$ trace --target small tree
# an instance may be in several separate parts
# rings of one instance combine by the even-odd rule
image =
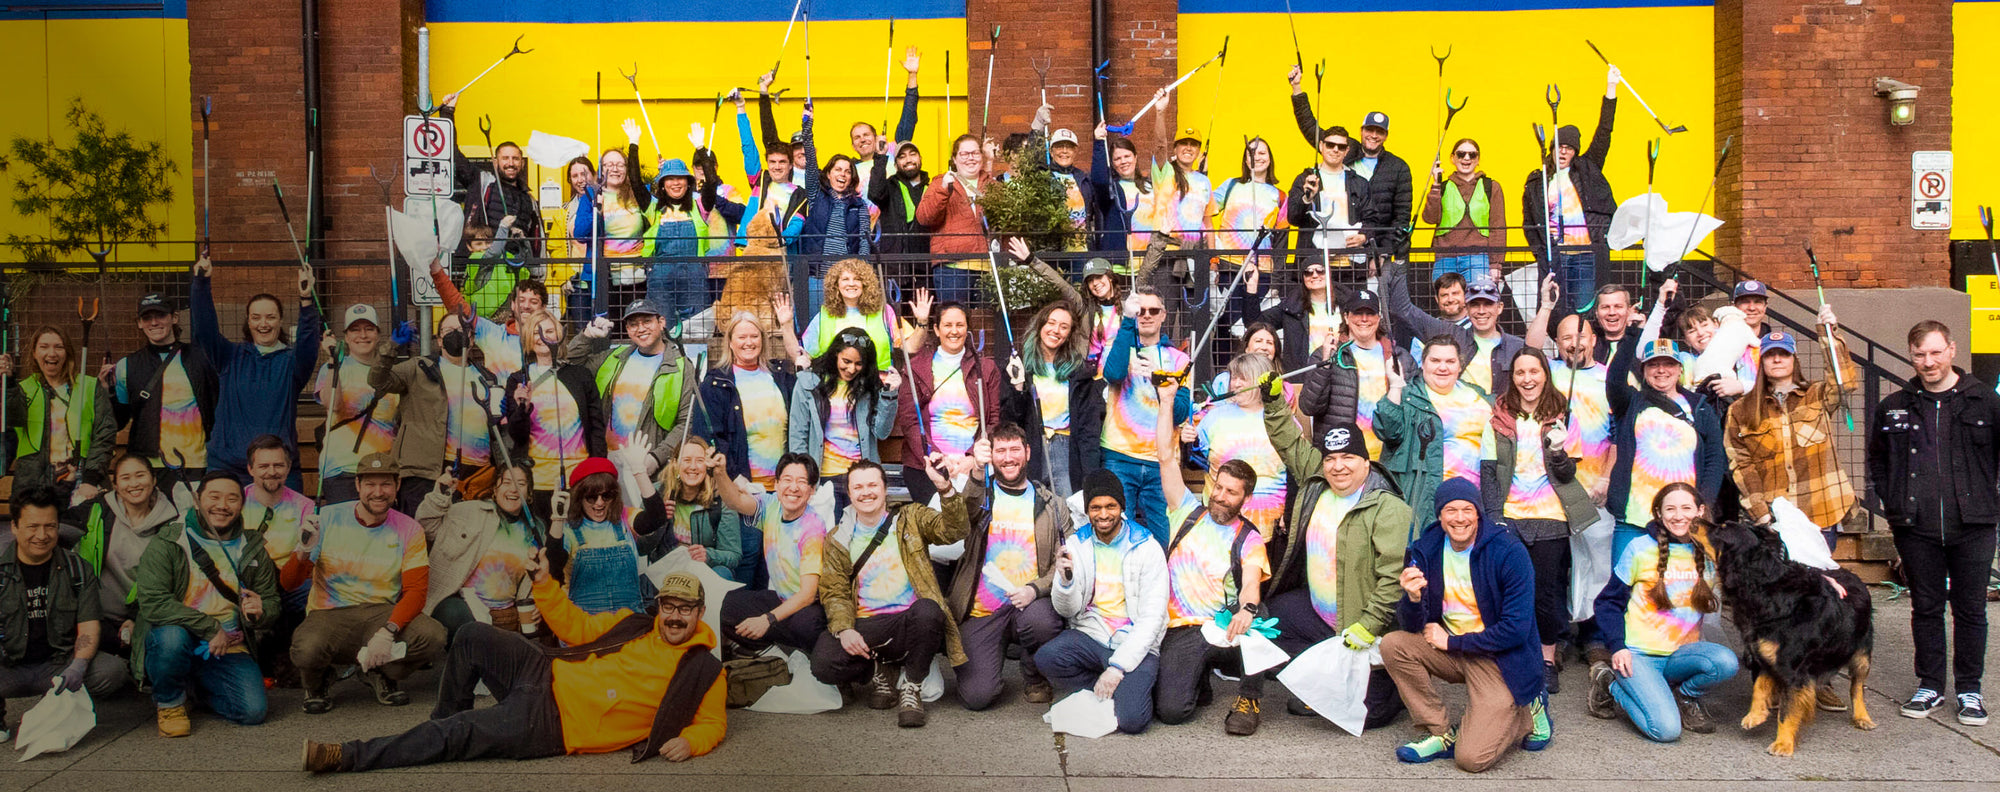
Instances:
[[[136,141],[129,132],[109,132],[103,120],[78,98],[73,101],[65,117],[75,136],[69,145],[23,137],[13,138],[6,156],[0,156],[0,172],[11,173],[15,191],[11,206],[19,216],[47,218],[52,232],[46,236],[9,234],[5,241],[29,261],[53,261],[57,255],[87,252],[101,260],[117,242],[156,242],[167,224],[150,216],[151,208],[172,203],[174,193],[168,177],[180,170],[158,141]]]
[[[978,200],[994,238],[1021,237],[1035,250],[1062,250],[1078,238],[1083,230],[1071,219],[1066,189],[1049,169],[1046,138],[1037,137],[1011,154],[1009,176],[1005,181],[995,182]],[[1045,281],[1029,267],[1008,267],[982,277],[981,285],[987,299],[999,302],[993,278],[997,275],[1006,291],[1008,307],[1017,313],[1028,313],[1060,296],[1055,286]]]

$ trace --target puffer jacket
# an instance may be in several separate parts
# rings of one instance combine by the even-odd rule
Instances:
[[[1331,360],[1304,375],[1298,402],[1298,411],[1314,421],[1316,429],[1320,431],[1337,424],[1356,421],[1360,397],[1359,373],[1355,357],[1359,354],[1379,354],[1385,349],[1394,356],[1395,364],[1404,372],[1416,372],[1417,368],[1407,349],[1385,338],[1378,340],[1378,351],[1361,350],[1351,340],[1339,346]]]

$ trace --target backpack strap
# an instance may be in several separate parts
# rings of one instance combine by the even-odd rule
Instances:
[[[624,645],[653,632],[653,618],[642,612],[635,612],[626,616],[593,641],[566,647],[552,648],[539,643],[534,644],[547,656],[556,660],[575,662],[617,653]]]
[[[234,606],[241,606],[240,593],[224,582],[210,554],[206,550],[196,546],[199,541],[191,536],[186,536],[186,549],[192,562],[219,593]]]
[[[858,579],[861,570],[883,542],[889,533],[898,516],[895,511],[887,515],[871,540],[854,562],[849,573],[851,579]]]
[[[1167,553],[1170,557],[1174,550],[1206,514],[1206,504],[1195,507],[1182,522],[1167,548]]]

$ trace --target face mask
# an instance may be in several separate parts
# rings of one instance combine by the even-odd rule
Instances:
[[[440,339],[440,345],[447,354],[454,357],[462,356],[467,350],[467,338],[463,331],[458,329],[454,329],[445,333]]]

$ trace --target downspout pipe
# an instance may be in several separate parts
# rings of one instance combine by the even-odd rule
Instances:
[[[308,155],[306,240],[309,257],[318,259],[325,257],[324,240],[326,233],[323,175],[326,165],[322,144],[320,110],[322,99],[320,52],[319,0],[301,0],[302,31],[302,75],[306,150]]]

